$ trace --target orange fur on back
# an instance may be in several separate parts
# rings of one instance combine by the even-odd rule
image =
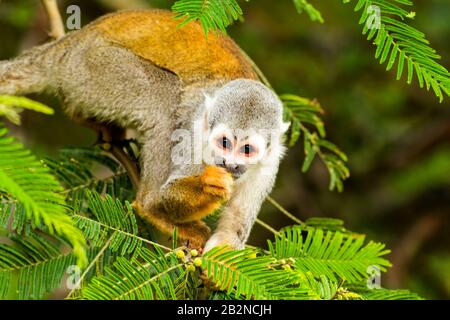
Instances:
[[[169,11],[159,10],[142,10],[140,11],[125,11],[109,15],[99,20],[94,25],[107,39],[121,46],[129,49],[139,56],[150,61],[159,67],[166,69],[176,74],[186,85],[200,80],[233,79],[240,78],[257,79],[257,75],[253,70],[251,65],[240,51],[239,47],[227,36],[210,32],[206,38],[199,23],[192,22],[182,27],[178,27],[181,21],[173,18],[173,14]]]

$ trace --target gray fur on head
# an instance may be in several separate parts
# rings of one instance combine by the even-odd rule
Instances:
[[[208,111],[207,119],[210,128],[219,123],[226,123],[229,127],[234,129],[275,130],[282,130],[282,104],[273,91],[261,83],[257,81],[245,79],[238,79],[229,82],[217,90],[212,98],[206,103]]]

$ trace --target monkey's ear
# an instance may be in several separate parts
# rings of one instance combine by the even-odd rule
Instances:
[[[282,122],[281,126],[281,130],[283,134],[286,133],[289,128],[291,124],[291,122]]]

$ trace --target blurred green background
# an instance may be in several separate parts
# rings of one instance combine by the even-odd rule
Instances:
[[[384,242],[393,250],[388,258],[395,264],[381,279],[381,285],[391,288],[408,288],[428,298],[450,299],[450,104],[448,99],[440,105],[432,93],[420,89],[416,83],[409,87],[404,79],[395,81],[395,71],[388,72],[375,60],[373,47],[361,34],[362,27],[358,25],[359,15],[354,13],[352,5],[343,5],[341,0],[330,1],[310,0],[322,13],[325,24],[311,22],[306,14],[298,15],[291,1],[260,0],[241,3],[246,21],[230,26],[229,33],[236,41],[258,64],[278,93],[293,93],[319,100],[326,111],[324,118],[329,139],[348,154],[351,174],[342,193],[328,192],[328,173],[320,161],[316,161],[306,175],[300,171],[304,147],[300,144],[290,150],[281,167],[277,186],[271,195],[290,211],[303,220],[310,217],[325,216],[343,219],[350,230],[368,234],[371,239]],[[24,112],[22,127],[13,127],[13,132],[40,156],[54,155],[59,148],[71,145],[85,146],[95,143],[95,136],[88,130],[77,126],[67,119],[58,107],[58,101],[48,96],[31,96],[57,109],[57,115],[50,117]],[[0,4],[0,60],[13,57],[23,50],[47,41],[48,22],[38,0],[2,0]],[[427,34],[432,46],[442,55],[441,64],[450,68],[450,0],[416,0],[414,10],[417,14],[413,25]],[[67,6],[74,4],[81,8],[83,25],[105,13],[126,8],[148,7],[169,8],[174,1],[152,0],[77,0],[67,1],[59,0],[64,19]],[[260,215],[261,219],[278,228],[291,223],[267,202]],[[254,227],[250,243],[263,245],[270,234],[258,226]]]

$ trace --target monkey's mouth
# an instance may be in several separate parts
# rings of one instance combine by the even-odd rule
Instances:
[[[223,161],[218,161],[218,163],[216,163],[216,165],[223,168],[228,172],[231,174],[234,179],[237,179],[243,175],[247,170],[247,166],[242,164],[234,164],[226,163],[225,160],[221,160]]]
[[[238,166],[238,168],[226,167],[225,169],[231,174],[234,179],[237,179],[241,177],[246,171],[246,167],[244,166]]]

